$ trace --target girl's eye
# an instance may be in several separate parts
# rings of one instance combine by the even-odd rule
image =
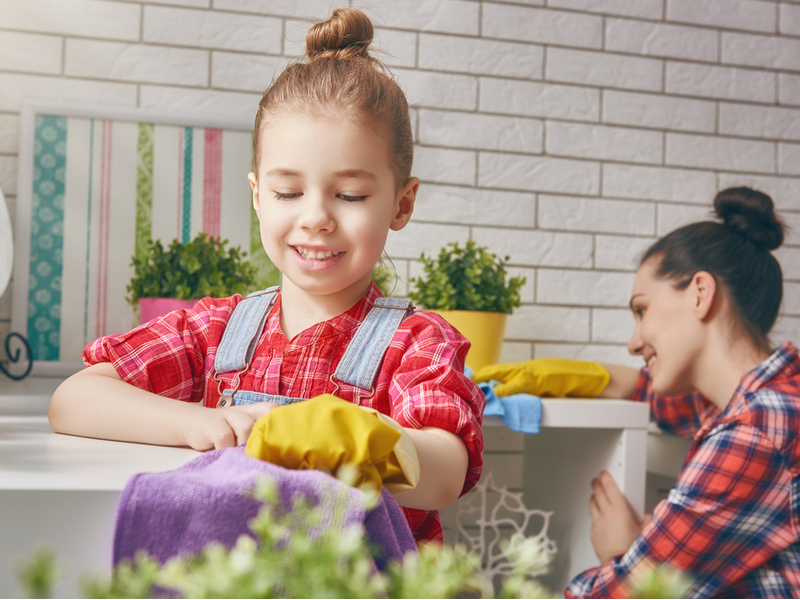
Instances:
[[[276,191],[274,193],[276,199],[281,200],[292,199],[298,197],[302,194],[298,192],[289,192],[285,193]]]
[[[348,202],[363,202],[366,198],[368,196],[354,196],[343,194],[339,194],[339,197],[344,200]]]

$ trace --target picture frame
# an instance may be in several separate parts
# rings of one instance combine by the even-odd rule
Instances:
[[[163,112],[136,108],[25,99],[21,111],[11,328],[28,338],[34,358],[32,374],[42,376],[67,376],[83,368],[82,348],[103,335],[126,332],[137,325],[135,311],[126,300],[126,287],[132,275],[131,260],[151,239],[188,241],[201,231],[229,241],[230,248],[238,246],[252,256],[264,257],[247,174],[252,170],[252,120],[236,117]]]

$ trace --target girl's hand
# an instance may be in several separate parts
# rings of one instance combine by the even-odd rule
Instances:
[[[625,553],[640,534],[645,526],[650,520],[649,514],[640,520],[609,473],[603,470],[598,478],[592,480],[593,493],[589,505],[589,514],[593,521],[591,529],[590,538],[599,559],[604,564],[616,556]]]
[[[259,402],[261,403],[221,408],[203,408],[194,412],[187,420],[183,430],[186,445],[196,450],[203,451],[236,446],[246,442],[255,422],[262,416],[279,405],[272,402]]]

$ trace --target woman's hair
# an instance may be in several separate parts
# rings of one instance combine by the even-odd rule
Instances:
[[[329,20],[315,24],[307,33],[305,58],[288,66],[263,94],[256,117],[253,144],[256,175],[261,153],[261,134],[268,121],[280,112],[308,112],[312,114],[324,114],[330,109],[377,130],[378,134],[384,135],[389,143],[389,150],[398,185],[404,184],[410,177],[413,155],[413,141],[407,100],[402,90],[380,62],[369,54],[368,48],[373,38],[373,26],[369,18],[360,10],[352,8],[341,8],[334,11]]]
[[[735,313],[745,331],[757,346],[766,351],[770,350],[768,335],[776,320],[782,297],[782,273],[779,263],[770,252],[783,243],[785,226],[774,210],[773,202],[767,194],[744,187],[735,187],[718,192],[714,200],[714,212],[721,222],[703,221],[681,227],[655,242],[646,252],[641,260],[642,264],[651,259],[658,260],[656,277],[673,281],[676,289],[686,289],[696,272],[707,271],[727,291]]]

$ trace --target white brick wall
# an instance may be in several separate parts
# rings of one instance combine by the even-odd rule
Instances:
[[[718,56],[719,36],[712,30],[646,21],[627,19],[607,19],[605,30],[605,49],[610,51],[653,56],[659,56],[711,62],[716,61]]]
[[[0,0],[0,181],[14,215],[20,104],[24,96],[178,111],[220,113],[251,118],[261,91],[302,47],[309,18],[322,18],[335,6],[356,5],[368,11],[377,25],[375,46],[407,92],[412,108],[417,145],[415,172],[423,181],[415,217],[408,229],[390,236],[387,248],[403,278],[396,292],[407,293],[407,279],[419,273],[419,253],[435,253],[445,242],[472,239],[509,258],[513,273],[527,276],[522,307],[511,318],[503,356],[507,361],[552,354],[636,363],[625,351],[632,321],[626,307],[638,256],[659,236],[684,223],[707,216],[715,191],[733,185],[751,185],[770,193],[794,230],[778,253],[787,279],[783,312],[777,334],[800,342],[800,2],[783,0],[254,0]],[[8,330],[10,291],[0,301],[0,331]]]

